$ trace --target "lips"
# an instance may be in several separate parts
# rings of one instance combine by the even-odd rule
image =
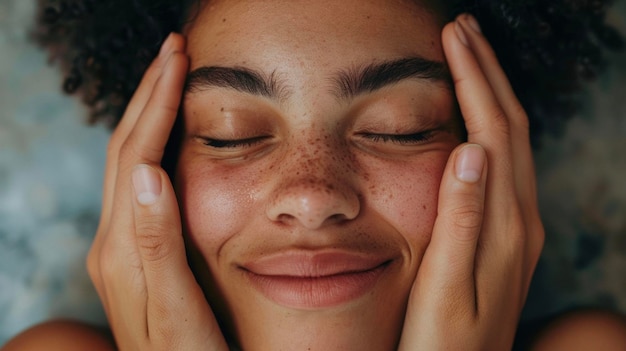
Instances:
[[[288,252],[265,257],[245,264],[240,267],[245,273],[251,284],[267,298],[282,306],[299,309],[314,309],[325,308],[343,304],[363,296],[374,287],[390,262],[388,258],[365,256],[351,253],[339,252]]]

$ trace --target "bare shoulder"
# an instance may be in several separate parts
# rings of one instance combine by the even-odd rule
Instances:
[[[538,336],[530,350],[536,351],[551,350],[557,351],[561,350],[574,351],[581,350],[590,350],[621,351],[626,350],[626,317],[612,312],[596,310],[583,310],[569,313],[558,318],[547,326]]]
[[[72,351],[94,350],[95,351],[113,351],[117,349],[111,336],[106,330],[76,321],[66,320],[57,320],[44,323],[34,326],[18,335],[2,347],[0,351],[12,351],[16,350],[25,351],[37,351],[42,350],[53,351],[57,350]]]

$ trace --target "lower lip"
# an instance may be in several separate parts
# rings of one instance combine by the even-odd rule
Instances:
[[[319,277],[275,276],[259,275],[249,271],[246,272],[250,281],[264,296],[278,304],[291,308],[300,309],[316,309],[336,306],[354,300],[372,290],[383,273],[388,264],[384,264],[370,270]]]

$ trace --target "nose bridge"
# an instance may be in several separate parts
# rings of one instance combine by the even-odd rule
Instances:
[[[273,193],[268,212],[269,219],[282,222],[301,225],[311,229],[319,228],[325,224],[353,219],[359,214],[359,200],[352,183],[355,174],[353,162],[349,156],[345,154],[345,149],[334,144],[329,136],[322,135],[292,142],[278,168],[281,180]]]
[[[328,182],[327,186],[335,187],[337,183],[347,180],[355,174],[354,167],[354,161],[348,152],[346,152],[347,148],[338,140],[324,131],[316,132],[314,127],[309,130],[303,131],[300,139],[296,136],[292,137],[287,147],[288,150],[280,167],[287,171],[287,175],[291,175],[294,181],[299,180],[320,185]]]

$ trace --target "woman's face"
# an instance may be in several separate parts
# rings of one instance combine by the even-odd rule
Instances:
[[[439,37],[444,22],[426,5],[397,0],[316,0],[228,1],[215,1],[201,8],[186,30],[191,66],[188,88],[184,98],[184,136],[176,174],[176,184],[183,213],[192,265],[226,331],[246,350],[304,350],[393,349],[401,331],[407,298],[429,240],[436,213],[440,178],[449,153],[460,142],[460,128]]]

